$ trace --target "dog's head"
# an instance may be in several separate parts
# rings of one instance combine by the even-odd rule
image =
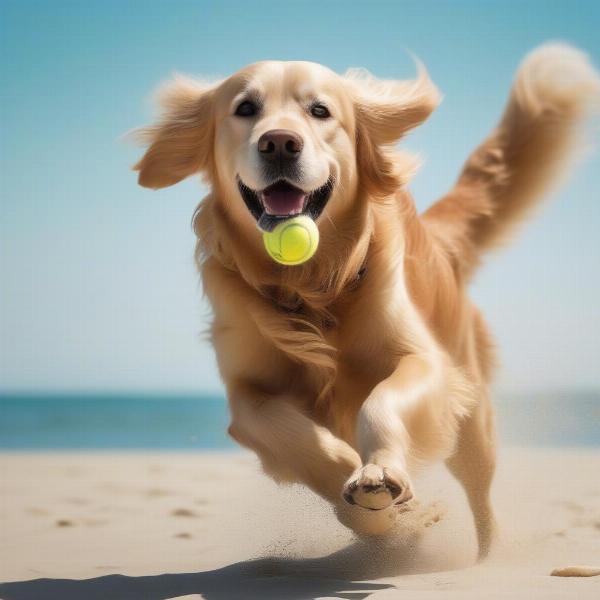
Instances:
[[[136,167],[141,185],[152,188],[169,186],[194,173],[202,172],[229,216],[241,227],[254,226],[263,215],[286,216],[305,212],[316,220],[326,211],[333,221],[355,202],[360,189],[367,189],[374,195],[390,194],[399,183],[394,161],[388,150],[403,134],[426,119],[437,104],[439,94],[422,68],[415,81],[380,81],[363,72],[353,71],[341,76],[320,65],[306,62],[269,62],[250,65],[222,82],[207,85],[179,77],[166,86],[161,95],[163,114],[158,123],[140,131],[149,149]]]

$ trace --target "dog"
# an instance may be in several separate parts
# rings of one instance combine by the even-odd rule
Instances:
[[[442,459],[464,488],[475,521],[480,558],[488,554],[497,529],[489,494],[495,466],[494,416],[489,391],[495,363],[493,342],[481,313],[468,298],[467,287],[484,254],[505,240],[560,178],[582,144],[577,132],[600,96],[600,80],[584,54],[565,44],[546,44],[526,57],[518,70],[504,114],[496,128],[470,156],[451,191],[419,215],[406,187],[417,166],[415,159],[394,145],[428,117],[441,98],[421,63],[414,81],[379,80],[363,70],[351,70],[341,76],[315,63],[269,61],[252,64],[219,83],[205,83],[178,76],[159,94],[163,112],[156,123],[136,132],[147,150],[135,167],[141,185],[155,189],[170,186],[193,174],[201,174],[211,191],[194,213],[193,224],[197,239],[196,257],[205,291],[214,311],[211,334],[230,405],[230,436],[257,454],[266,473],[281,482],[301,482],[332,504],[340,521],[361,535],[381,535],[393,528],[414,492],[412,478],[421,465]],[[275,263],[265,251],[257,223],[265,213],[279,218],[302,213],[310,216],[318,225],[321,240],[315,256],[303,265],[286,266]]]

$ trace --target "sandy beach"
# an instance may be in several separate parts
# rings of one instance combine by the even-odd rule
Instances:
[[[416,482],[420,503],[407,517],[393,540],[376,544],[356,541],[350,532],[337,523],[329,508],[311,493],[297,486],[279,487],[262,475],[254,456],[242,453],[0,453],[1,504],[0,518],[0,597],[4,600],[161,600],[169,598],[243,599],[390,598],[483,598],[600,598],[600,577],[551,577],[552,570],[577,565],[600,566],[600,449],[509,449],[502,452],[494,492],[502,536],[489,560],[474,566],[475,544],[469,513],[460,488],[440,466],[427,471]]]

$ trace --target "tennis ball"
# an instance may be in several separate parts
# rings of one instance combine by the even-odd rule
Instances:
[[[319,231],[317,226],[311,218],[305,215],[300,215],[281,222],[270,232],[263,232],[263,240],[267,252],[272,259],[283,265],[299,265],[309,260],[316,252],[319,242]]]

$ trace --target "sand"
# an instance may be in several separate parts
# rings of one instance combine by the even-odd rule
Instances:
[[[502,452],[494,493],[502,535],[490,559],[474,566],[475,546],[473,529],[462,492],[441,466],[427,471],[415,482],[420,501],[392,542],[372,544],[356,541],[350,532],[338,524],[327,505],[299,486],[278,487],[261,474],[256,460],[250,454],[132,453],[0,453],[0,582],[0,598],[7,600],[161,600],[169,598],[243,599],[392,598],[428,599],[433,598],[545,598],[600,598],[600,577],[551,577],[553,570],[585,565],[594,569],[600,566],[600,449],[509,449]]]

